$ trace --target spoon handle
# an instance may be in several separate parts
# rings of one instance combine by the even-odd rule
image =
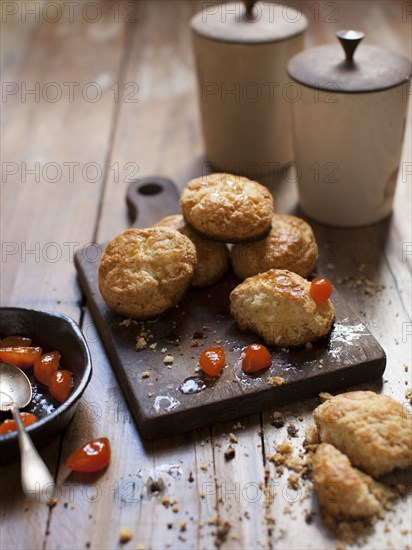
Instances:
[[[14,406],[11,410],[13,417],[18,429],[18,437],[21,459],[21,472],[22,486],[23,490],[27,496],[39,500],[42,494],[49,500],[55,496],[55,484],[53,478],[44,462],[38,453],[31,439],[27,433],[21,420],[18,408]]]

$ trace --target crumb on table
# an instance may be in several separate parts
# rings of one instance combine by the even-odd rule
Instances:
[[[232,460],[235,456],[236,452],[233,446],[230,445],[226,450],[224,454],[225,460],[228,461]]]
[[[133,537],[133,532],[130,528],[126,527],[122,527],[119,532],[119,539],[120,543],[124,544],[130,541]]]

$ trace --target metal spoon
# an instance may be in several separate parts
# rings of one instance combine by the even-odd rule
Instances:
[[[46,490],[49,499],[55,496],[55,483],[47,467],[38,453],[24,427],[19,412],[19,408],[22,408],[29,404],[32,398],[32,389],[30,381],[23,371],[10,363],[0,362],[0,411],[11,411],[18,430],[18,437],[21,459],[21,472],[22,486],[23,490],[28,497],[39,499],[40,493]]]

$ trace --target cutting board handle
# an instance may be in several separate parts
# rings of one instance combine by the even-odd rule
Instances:
[[[132,226],[141,228],[150,227],[155,223],[164,217],[172,214],[176,214],[180,212],[179,201],[179,192],[176,185],[171,179],[159,176],[150,176],[132,182],[128,188],[126,199],[130,217],[132,221]]]

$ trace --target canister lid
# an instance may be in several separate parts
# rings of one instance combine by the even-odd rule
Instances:
[[[289,61],[287,68],[289,76],[299,83],[316,89],[346,93],[358,93],[379,91],[391,88],[407,82],[411,74],[411,62],[407,58],[380,47],[369,45],[361,45],[355,54],[356,48],[364,37],[362,32],[350,30],[336,32],[343,49],[338,45],[328,45],[316,47],[300,52]]]
[[[197,34],[211,40],[225,42],[241,44],[258,44],[286,40],[304,32],[308,25],[307,19],[300,10],[292,7],[275,4],[268,2],[261,3],[254,0],[246,0],[226,4],[214,5],[206,4],[203,10],[195,15],[191,21],[191,28]]]

